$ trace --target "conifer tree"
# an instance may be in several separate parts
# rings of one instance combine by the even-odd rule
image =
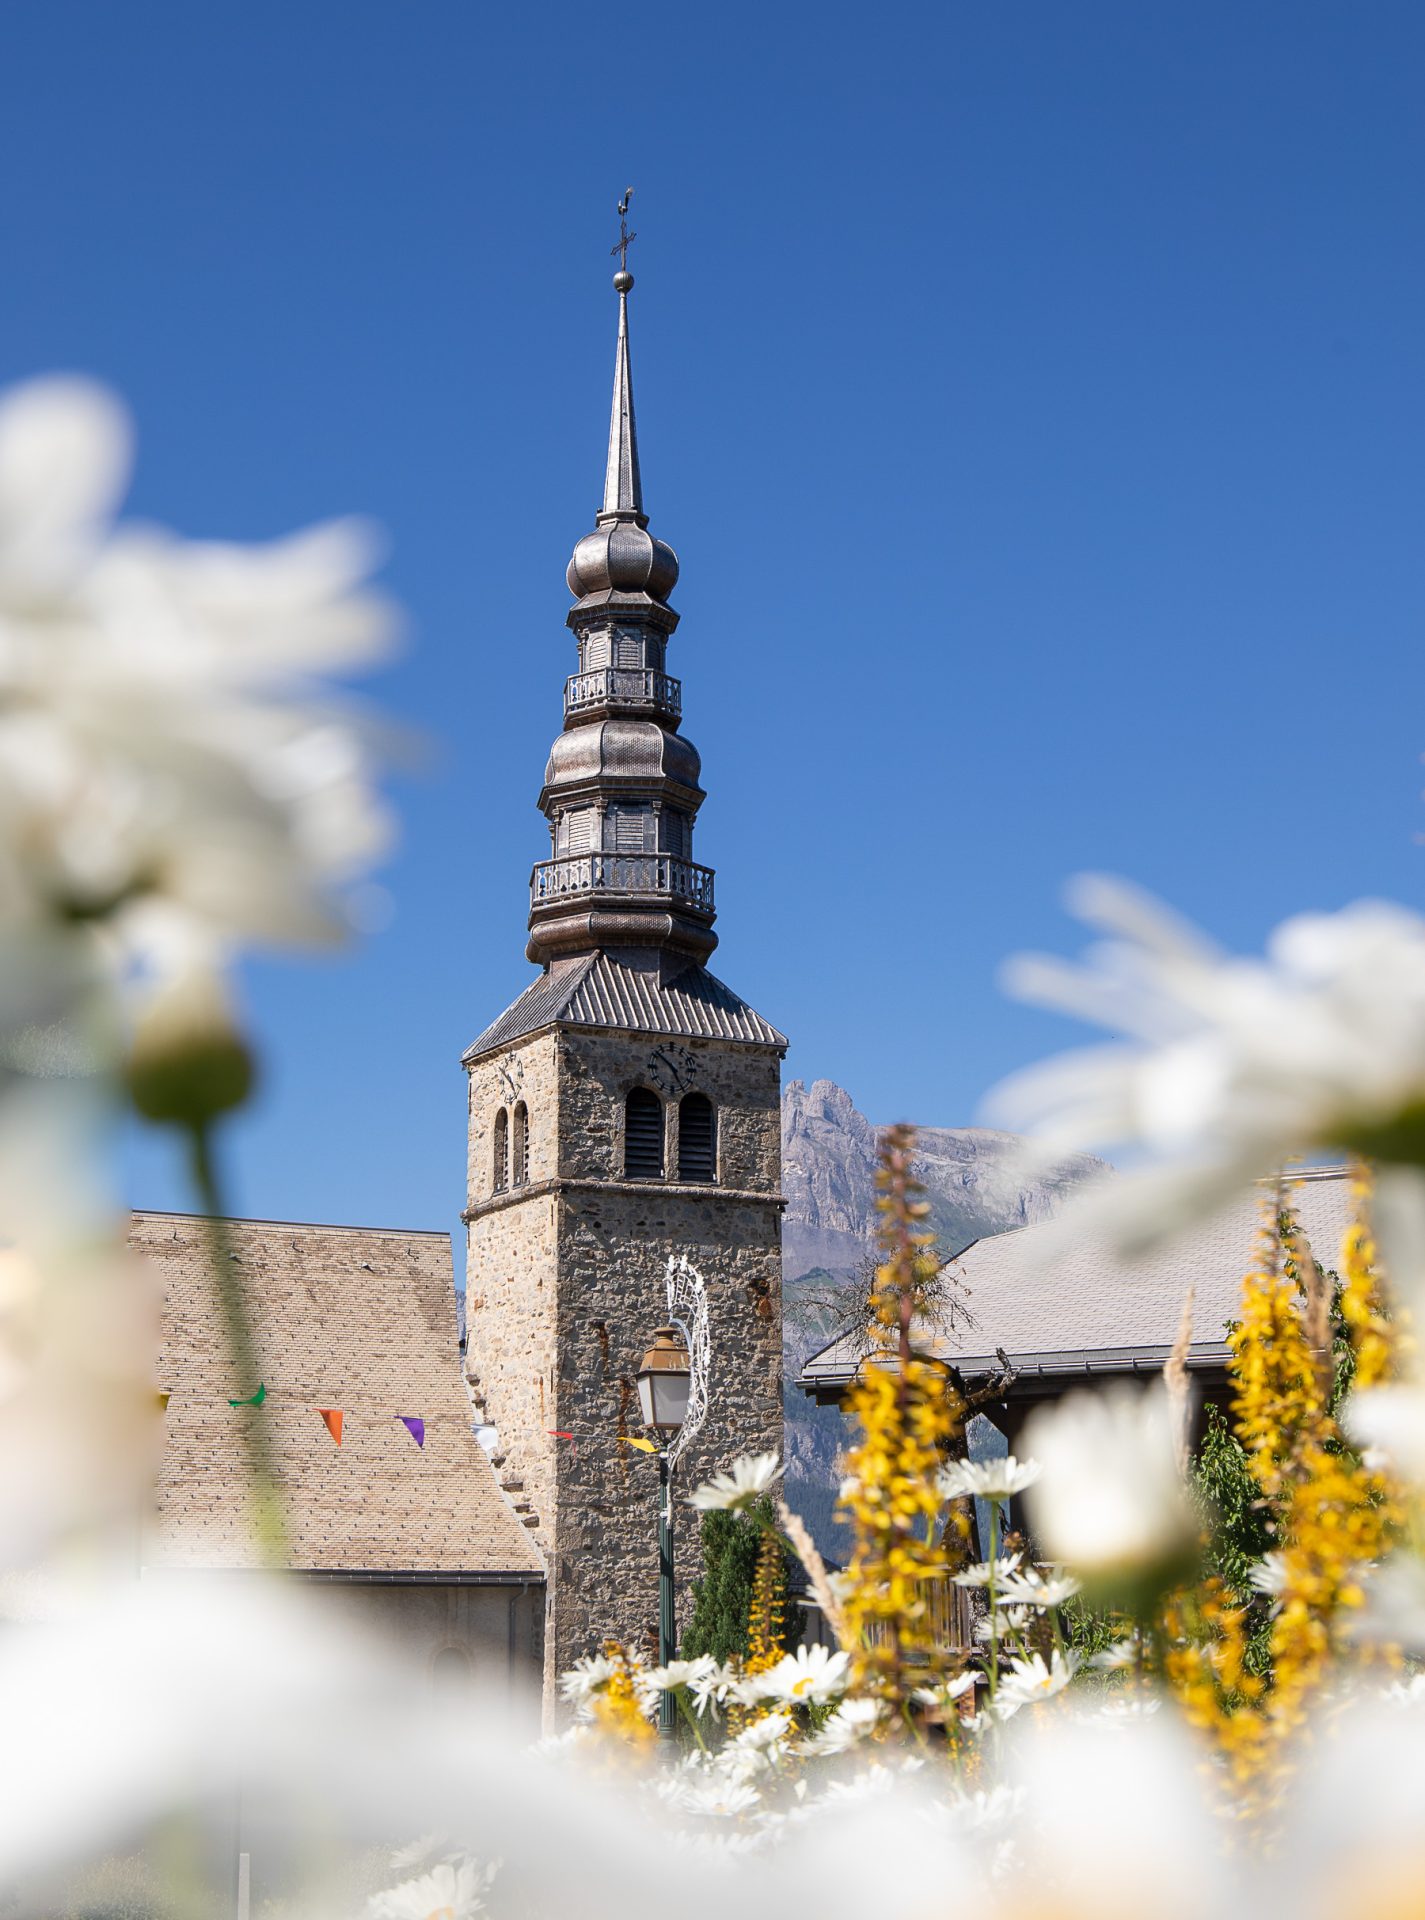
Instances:
[[[745,1515],[713,1510],[703,1514],[700,1531],[703,1573],[693,1584],[694,1609],[682,1643],[682,1657],[692,1659],[708,1653],[720,1661],[747,1658],[749,1619],[752,1607],[759,1554],[764,1534],[775,1524],[771,1502],[765,1497]],[[783,1643],[794,1647],[801,1638],[804,1611],[789,1601],[789,1575],[796,1561],[784,1544],[781,1551],[779,1596],[784,1616]]]

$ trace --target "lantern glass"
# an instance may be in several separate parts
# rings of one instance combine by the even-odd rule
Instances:
[[[688,1409],[691,1379],[688,1357],[673,1328],[665,1328],[658,1331],[640,1369],[637,1380],[643,1425],[657,1431],[674,1432],[684,1423]]]

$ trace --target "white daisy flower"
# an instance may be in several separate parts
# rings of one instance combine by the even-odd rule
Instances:
[[[980,1677],[973,1669],[967,1669],[931,1687],[917,1688],[912,1696],[917,1703],[928,1708],[944,1710],[973,1689]]]
[[[1288,1573],[1284,1556],[1280,1552],[1272,1551],[1266,1553],[1249,1571],[1249,1583],[1256,1592],[1277,1597],[1284,1591]]]
[[[729,1742],[726,1751],[765,1751],[779,1744],[792,1729],[791,1716],[784,1712],[772,1712],[751,1723]]]
[[[1103,1182],[1081,1206],[1128,1246],[1167,1237],[1307,1152],[1392,1157],[1392,1129],[1418,1140],[1418,1114],[1425,1105],[1425,919],[1395,903],[1365,900],[1334,914],[1307,914],[1286,921],[1271,935],[1263,959],[1227,955],[1161,903],[1120,881],[1088,875],[1070,888],[1070,908],[1108,937],[1078,965],[1042,956],[1021,957],[1006,970],[1007,989],[1019,998],[1074,1015],[1129,1039],[1061,1056],[1010,1079],[990,1097],[989,1112],[999,1123],[1036,1134],[1053,1153],[1133,1143],[1152,1156],[1145,1170]]]
[[[1131,1635],[1113,1643],[1093,1655],[1090,1664],[1098,1670],[1109,1672],[1125,1670],[1137,1665],[1139,1657],[1139,1649],[1136,1637]]]
[[[802,1742],[799,1751],[805,1755],[818,1757],[839,1754],[850,1750],[872,1734],[884,1717],[886,1709],[879,1701],[863,1698],[844,1698],[820,1729]]]
[[[792,1704],[821,1704],[839,1695],[845,1688],[850,1656],[844,1652],[833,1652],[823,1645],[801,1646],[793,1653],[786,1655],[771,1668],[752,1677],[748,1684],[751,1698],[780,1700]]]
[[[699,1816],[723,1819],[737,1818],[759,1806],[760,1796],[756,1788],[748,1782],[709,1777],[696,1784],[683,1787],[678,1794],[677,1803],[684,1811]]]
[[[737,1684],[739,1677],[734,1667],[720,1664],[709,1656],[693,1664],[700,1669],[687,1682],[695,1710],[699,1716],[710,1712],[716,1717],[717,1708],[727,1699]]]
[[[1032,1566],[1025,1566],[1016,1573],[1006,1577],[1002,1584],[1001,1596],[1006,1603],[1046,1610],[1062,1605],[1081,1591],[1081,1582],[1060,1570],[1047,1575]]]
[[[954,1585],[972,1589],[988,1587],[992,1581],[997,1584],[1018,1569],[1023,1555],[1016,1551],[1010,1554],[996,1558],[993,1562],[985,1561],[976,1563],[953,1576]]]
[[[1039,1478],[1041,1468],[1037,1461],[1018,1462],[1011,1454],[1001,1458],[978,1462],[968,1460],[950,1462],[941,1469],[936,1481],[943,1497],[950,1499],[966,1496],[1003,1501],[1014,1497]]]
[[[998,1683],[995,1699],[995,1709],[998,1714],[1012,1701],[1017,1705],[1034,1705],[1053,1697],[1070,1685],[1078,1669],[1080,1657],[1072,1650],[1066,1653],[1056,1649],[1047,1665],[1042,1655],[1034,1654],[1029,1659],[1014,1659]]]
[[[371,566],[370,541],[354,526],[329,526],[259,549],[184,541],[155,529],[113,525],[131,464],[131,425],[115,397],[89,381],[59,378],[33,381],[0,397],[0,935],[37,922],[102,921],[126,955],[146,955],[152,925],[208,943],[326,939],[343,929],[334,894],[384,850],[390,828],[371,787],[369,729],[302,687],[302,676],[367,661],[384,650],[395,626],[391,608],[362,583]]]
[[[500,1866],[498,1861],[485,1865],[469,1857],[442,1863],[428,1872],[372,1897],[366,1910],[371,1920],[438,1920],[472,1920],[486,1911],[485,1896]]]
[[[675,1690],[681,1687],[691,1687],[717,1671],[717,1662],[708,1654],[692,1660],[676,1660],[664,1666],[647,1669],[642,1678],[647,1686],[658,1692]]]
[[[738,1458],[730,1472],[721,1472],[695,1490],[690,1497],[690,1504],[702,1511],[720,1510],[739,1511],[751,1506],[767,1491],[783,1471],[776,1454],[769,1452]]]
[[[581,1712],[590,1712],[594,1697],[605,1688],[616,1670],[614,1662],[602,1655],[592,1655],[578,1660],[560,1676],[560,1690],[563,1698]]]
[[[1065,1563],[1082,1577],[1105,1581],[1136,1577],[1169,1564],[1192,1549],[1199,1525],[1179,1469],[1176,1448],[1176,1416],[1162,1381],[1142,1390],[1128,1385],[1069,1393],[1059,1403],[1031,1412],[1025,1428],[1045,1471],[1028,1496],[1033,1534],[1051,1560]]]
[[[984,1643],[995,1639],[1004,1639],[1024,1632],[1032,1622],[1032,1610],[1026,1606],[1018,1605],[996,1610],[994,1616],[982,1619],[976,1623],[975,1637]]]

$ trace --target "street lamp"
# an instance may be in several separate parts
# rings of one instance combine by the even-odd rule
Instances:
[[[675,1326],[664,1326],[655,1332],[652,1345],[644,1356],[637,1378],[644,1427],[671,1434],[680,1429],[687,1414],[691,1382],[691,1366],[689,1354]]]
[[[680,1338],[679,1329],[671,1325],[658,1329],[638,1371],[637,1382],[643,1425],[664,1440],[657,1452],[659,1467],[659,1501],[658,1540],[660,1595],[659,1622],[659,1662],[664,1668],[674,1659],[676,1644],[670,1445],[687,1418],[692,1380],[692,1366],[688,1349]],[[660,1697],[659,1726],[661,1737],[671,1738],[676,1727],[673,1694],[665,1689]]]

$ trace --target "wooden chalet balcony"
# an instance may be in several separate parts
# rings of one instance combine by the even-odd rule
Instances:
[[[607,706],[654,709],[677,718],[681,713],[681,685],[677,679],[655,669],[616,667],[606,667],[572,675],[566,681],[564,701],[565,716]]]
[[[562,856],[539,863],[533,869],[531,884],[532,905],[537,906],[559,898],[595,894],[607,894],[669,897],[710,914],[714,907],[714,871],[666,853],[641,853],[593,852]]]

